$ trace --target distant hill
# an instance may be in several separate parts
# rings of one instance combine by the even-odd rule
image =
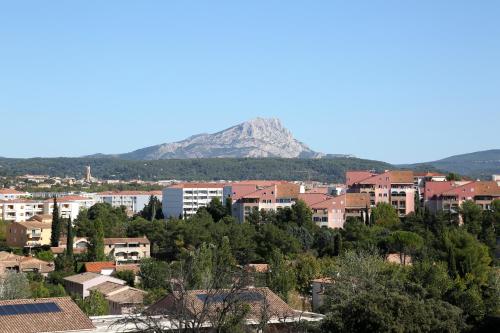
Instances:
[[[267,157],[290,158],[316,158],[324,156],[312,150],[305,144],[295,139],[290,131],[284,127],[279,119],[273,119],[256,118],[213,134],[198,134],[181,141],[172,143],[166,143],[136,150],[129,153],[107,156],[130,160],[150,160],[196,158],[244,158],[249,157],[256,158]],[[107,157],[100,154],[96,154],[88,157]]]
[[[488,150],[452,156],[439,160],[430,162],[405,165],[402,166],[417,169],[425,169],[429,167],[441,170],[458,173],[464,175],[474,178],[488,179],[493,174],[500,174],[500,149],[494,149],[492,150]]]
[[[175,159],[144,161],[126,160],[111,158],[98,157],[96,158],[38,158],[22,159],[0,158],[0,176],[13,176],[27,174],[47,174],[53,176],[83,178],[84,167],[89,164],[92,168],[92,175],[102,179],[132,179],[155,180],[173,179],[184,180],[232,180],[255,179],[313,180],[327,182],[340,182],[344,180],[346,170],[362,170],[373,169],[379,171],[394,168],[394,166],[384,162],[344,157],[321,159],[282,158],[222,158],[200,159]]]

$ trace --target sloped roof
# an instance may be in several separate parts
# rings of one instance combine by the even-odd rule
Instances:
[[[104,244],[107,245],[111,245],[119,243],[137,243],[150,244],[150,242],[147,237],[137,237],[133,238],[129,237],[131,238],[105,238],[104,240]]]
[[[291,318],[296,316],[292,308],[268,288],[250,288],[232,292],[224,289],[211,292],[204,290],[188,290],[184,296],[183,302],[173,302],[174,294],[170,294],[148,308],[148,312],[152,314],[167,314],[178,311],[182,304],[186,304],[184,310],[190,312],[192,316],[198,316],[201,312],[206,311],[209,316],[216,315],[224,301],[232,303],[242,303],[249,306],[249,312],[246,317],[247,320],[259,320],[264,312],[271,318]],[[181,297],[181,294],[175,292],[175,297]]]
[[[413,171],[409,170],[410,171],[404,170],[392,170],[394,171],[389,171],[389,175],[391,183],[400,184],[406,184],[413,183],[414,181],[414,176]]]
[[[366,206],[370,206],[370,197],[368,193],[346,193],[346,208],[365,208]]]
[[[85,271],[88,272],[98,273],[99,274],[104,269],[114,269],[116,265],[115,264],[114,262],[86,262],[85,264],[84,262]]]
[[[94,279],[101,276],[101,275],[96,273],[90,272],[86,272],[84,273],[78,274],[66,277],[63,279],[65,280],[81,284]]]
[[[0,301],[0,306],[11,305],[36,304],[54,302],[61,311],[56,312],[42,313],[35,313],[11,315],[0,315],[0,332],[17,333],[57,332],[93,330],[95,328],[91,321],[69,297],[62,297],[58,298],[23,299]]]
[[[143,304],[144,300],[144,296],[145,297],[147,293],[144,291],[135,288],[129,287],[128,287],[122,291],[112,294],[106,297],[109,300],[116,303],[125,304]]]
[[[89,288],[90,291],[97,291],[101,293],[105,296],[114,292],[116,292],[120,290],[123,290],[128,288],[128,286],[109,281],[107,281]]]

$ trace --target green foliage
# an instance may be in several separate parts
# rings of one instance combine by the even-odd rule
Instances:
[[[459,181],[461,180],[461,176],[459,174],[455,173],[450,173],[446,176],[446,180],[449,181]]]
[[[104,230],[103,223],[101,219],[94,220],[94,225],[91,236],[90,245],[88,249],[88,257],[90,261],[105,261],[104,246]]]
[[[76,302],[82,311],[88,316],[101,316],[109,314],[109,305],[103,294],[95,291],[91,291],[90,295],[84,299],[76,299]]]
[[[231,212],[228,213],[225,206],[224,207],[218,197],[214,198],[213,198],[206,208],[208,213],[212,216],[213,221],[217,222],[221,220],[224,217],[229,214],[231,214]]]
[[[381,226],[389,228],[397,226],[400,222],[397,212],[393,206],[388,203],[381,202],[377,204],[375,208],[372,210],[374,222],[371,222]]]
[[[71,258],[73,257],[73,246],[74,238],[73,227],[71,219],[69,219],[66,221],[67,227],[67,234],[66,232],[67,238],[66,251],[66,255]]]
[[[304,295],[309,295],[311,292],[311,281],[315,278],[317,278],[320,272],[320,265],[317,259],[313,255],[309,254],[302,254],[297,257],[295,263],[295,267],[297,287],[300,293]]]
[[[169,288],[168,274],[169,272],[167,264],[163,261],[159,261],[153,258],[146,258],[141,261],[139,277],[141,278],[141,287],[146,290],[151,290],[155,289],[168,290]]]
[[[58,246],[61,233],[61,220],[59,216],[59,208],[58,206],[56,197],[54,195],[53,204],[52,220],[51,231],[51,246],[56,247]]]
[[[49,250],[43,250],[36,253],[36,258],[49,262],[53,262],[54,260],[54,254]]]
[[[139,214],[140,216],[149,221],[160,220],[164,218],[164,216],[162,210],[162,204],[160,200],[155,196],[151,195],[148,203],[144,208]]]
[[[415,233],[406,231],[394,231],[388,238],[388,244],[391,249],[399,253],[403,264],[407,264],[407,255],[414,255],[423,245],[423,241],[422,237]]]
[[[6,241],[6,233],[8,229],[8,223],[0,219],[0,244]]]
[[[91,237],[95,230],[95,226],[98,222],[102,224],[105,238],[120,237],[125,237],[128,218],[123,207],[113,207],[107,203],[97,203],[87,210],[82,210],[74,222],[77,236],[84,237]]]
[[[471,201],[466,201],[462,204],[460,212],[465,226],[468,232],[472,234],[478,236],[481,230],[482,212],[482,208]]]
[[[135,274],[133,271],[129,270],[123,270],[121,271],[117,271],[114,273],[114,277],[126,281],[127,285],[133,287],[135,286]]]
[[[5,271],[0,277],[0,300],[20,299],[27,298],[31,298],[31,292],[29,282],[27,276],[23,273],[19,273],[12,271]]]
[[[267,284],[270,289],[286,301],[288,300],[289,294],[296,286],[296,277],[293,271],[293,267],[286,262],[285,258],[282,253],[278,249],[274,249],[271,255],[269,262],[269,272],[267,276]]]

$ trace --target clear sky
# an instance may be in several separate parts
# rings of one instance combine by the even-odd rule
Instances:
[[[78,156],[95,153],[121,153],[151,145],[179,140],[196,133],[217,131],[256,116],[280,118],[296,137],[318,151],[330,153],[349,153],[362,157],[397,163],[433,160],[455,154],[500,147],[500,1],[398,1],[123,1],[34,1],[0,1],[0,156],[13,157],[51,156]]]

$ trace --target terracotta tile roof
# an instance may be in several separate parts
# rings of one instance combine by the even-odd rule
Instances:
[[[117,272],[121,271],[125,271],[129,270],[133,272],[137,275],[140,271],[140,264],[123,264],[119,265],[115,265],[117,266],[115,268]]]
[[[143,304],[145,295],[148,294],[144,291],[132,287],[128,287],[122,291],[112,294],[106,297],[110,301],[121,304]]]
[[[389,172],[390,183],[401,184],[413,184],[414,180],[414,176],[413,171],[399,170],[394,170]]]
[[[19,225],[28,228],[28,229],[33,228],[47,229],[51,229],[52,224],[48,222],[30,221],[26,221],[24,222],[15,222]]]
[[[109,294],[122,290],[124,290],[128,288],[128,286],[124,284],[121,284],[109,281],[107,281],[89,288],[90,291],[97,291],[106,296]]]
[[[197,316],[205,309],[209,316],[216,316],[220,308],[221,301],[232,297],[249,306],[249,312],[245,319],[250,320],[259,320],[262,316],[262,312],[267,311],[266,315],[272,319],[281,318],[291,318],[296,316],[292,308],[269,289],[267,288],[248,288],[248,289],[232,292],[228,290],[219,290],[215,292],[209,292],[205,290],[190,290],[185,293],[183,302],[173,302],[174,294],[170,294],[148,308],[150,314],[167,314],[171,312],[180,310],[181,304],[185,304],[184,310],[188,312],[193,316]],[[175,297],[180,298],[181,294],[175,293]]]
[[[424,194],[424,198],[425,200],[429,200],[434,197],[438,196],[442,193],[451,189],[458,186],[456,184],[454,181],[444,181],[442,182],[427,182],[425,183]]]
[[[414,176],[417,177],[446,177],[446,175],[434,172],[414,172]]]
[[[14,189],[12,189],[0,188],[0,194],[6,194],[23,195],[28,195],[28,193],[19,191]]]
[[[493,181],[481,181],[479,182],[475,182],[475,195],[492,196],[500,196],[500,186],[498,186],[497,182]]]
[[[37,214],[29,219],[29,221],[50,222],[51,224],[52,220],[52,214]]]
[[[300,186],[296,184],[290,183],[282,183],[276,185],[276,198],[297,198],[299,194],[300,190]]]
[[[0,202],[6,204],[18,204],[22,203],[29,204],[34,204],[38,203],[42,204],[44,202],[42,201],[30,199],[19,198],[19,199],[1,200]]]
[[[368,193],[346,193],[346,208],[365,208],[366,206],[370,207],[370,197]]]
[[[314,187],[314,188],[307,190],[305,194],[327,194],[328,192],[328,187]]]
[[[322,202],[331,198],[333,197],[329,195],[321,193],[303,193],[299,194],[299,199],[303,201],[310,207],[315,204],[318,203]]]
[[[85,270],[86,272],[90,272],[100,274],[103,269],[114,269],[115,267],[115,263],[113,262],[87,262],[85,263],[84,264]]]
[[[181,184],[177,184],[167,187],[170,188],[220,188],[222,189],[225,185],[226,184],[218,183],[179,183]]]
[[[377,175],[376,174],[370,171],[347,171],[346,174],[346,183],[349,187],[350,186],[361,181],[369,178],[375,175]]]
[[[146,238],[148,237],[138,237],[134,238],[105,238],[104,240],[104,244],[106,245],[110,245],[122,243],[133,243],[150,244],[150,241]]]
[[[53,254],[63,254],[66,249],[65,247],[51,247],[50,249]],[[73,248],[74,255],[75,254],[81,254],[86,252],[88,250],[85,248],[81,248],[75,247],[77,248]]]
[[[97,193],[97,196],[132,196],[143,195],[152,196],[150,195],[160,196],[162,195],[162,191],[105,191],[107,192],[103,192]]]
[[[81,196],[73,195],[67,195],[69,196],[65,196],[57,198],[57,203],[71,202],[78,201],[93,201],[93,199],[91,198]],[[46,199],[45,202],[53,202],[53,198],[49,198],[51,199]]]
[[[36,270],[40,273],[45,274],[45,273],[49,273],[55,270],[55,266],[53,262],[48,262],[32,257],[23,257],[20,261],[20,270],[24,272],[27,271]]]
[[[32,304],[53,302],[59,307],[61,311],[48,313],[38,313],[11,315],[0,315],[0,332],[17,333],[56,332],[82,331],[91,330],[95,328],[91,321],[69,297],[62,297],[60,298],[21,299],[13,300],[8,300],[0,301],[0,306],[9,305]]]
[[[265,273],[267,273],[269,270],[269,265],[267,264],[246,264],[244,268],[246,272]]]
[[[90,272],[86,272],[84,273],[78,274],[70,276],[64,278],[64,280],[81,284],[85,282],[89,281],[101,276],[100,274]]]

